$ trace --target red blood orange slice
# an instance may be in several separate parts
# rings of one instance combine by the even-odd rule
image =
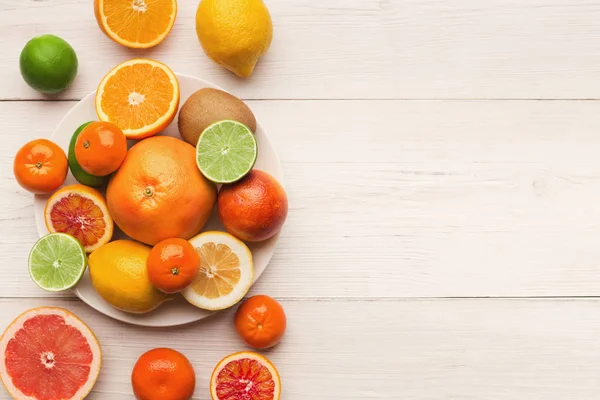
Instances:
[[[280,398],[281,384],[279,375],[275,367],[268,359],[261,355],[253,352],[239,352],[228,356],[221,360],[212,373],[211,382],[211,395],[213,400],[277,400]]]
[[[0,378],[9,393],[13,398],[21,400],[77,400],[84,399],[93,387],[99,374],[101,365],[101,350],[97,340],[92,331],[79,319],[73,314],[65,309],[48,307],[41,307],[24,312],[12,322],[0,338]]]
[[[44,214],[46,226],[50,232],[57,232],[69,234],[77,239],[88,253],[109,242],[112,237],[114,224],[108,210],[106,202],[99,191],[83,185],[76,184],[64,187],[52,195],[46,205]]]

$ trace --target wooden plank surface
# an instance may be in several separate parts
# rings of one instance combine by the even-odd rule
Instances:
[[[282,302],[289,315],[288,331],[281,345],[266,354],[277,366],[282,376],[284,392],[281,400],[300,399],[388,400],[404,398],[414,400],[513,400],[517,399],[538,400],[558,399],[597,400],[600,387],[598,360],[600,356],[600,302],[596,300],[504,300],[352,301],[286,301]],[[130,376],[135,361],[144,352],[155,347],[169,346],[184,352],[194,365],[198,379],[195,400],[207,400],[209,378],[213,367],[225,355],[246,348],[233,331],[232,312],[226,312],[204,322],[174,329],[147,330],[117,323],[93,311],[79,301],[33,299],[0,300],[0,326],[5,326],[20,312],[40,304],[62,306],[78,314],[95,332],[103,347],[104,368],[91,400],[132,400]],[[8,398],[0,392],[0,399]]]
[[[257,286],[257,290],[285,297],[350,297],[354,298],[532,296],[595,296],[600,294],[600,271],[597,267],[600,256],[600,210],[596,204],[600,191],[599,102],[545,102],[517,101],[490,102],[320,101],[250,101],[250,105],[265,124],[281,156],[290,197],[291,212],[273,262]],[[36,239],[30,196],[20,189],[12,177],[11,159],[21,143],[48,134],[73,103],[69,102],[0,102],[0,124],[4,129],[4,144],[0,150],[0,183],[6,194],[0,201],[0,229],[7,233],[0,244],[4,267],[0,269],[3,296],[47,296],[31,282],[26,270],[27,253]]]
[[[458,0],[445,2],[437,0],[266,0],[274,20],[274,40],[271,50],[261,62],[251,80],[241,81],[208,60],[199,46],[194,29],[197,1],[179,1],[180,10],[175,28],[164,44],[150,51],[134,51],[123,48],[104,37],[96,25],[90,0],[0,0],[0,78],[2,99],[42,98],[18,79],[18,55],[25,43],[33,36],[45,33],[58,34],[71,43],[79,55],[80,73],[73,88],[60,97],[78,98],[94,89],[103,75],[119,62],[138,56],[149,57],[164,61],[176,71],[201,77],[235,91],[244,98],[262,99],[317,98],[446,98],[599,98],[598,61],[600,56],[600,4],[593,0]]]

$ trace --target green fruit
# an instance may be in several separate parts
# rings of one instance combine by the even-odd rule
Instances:
[[[68,163],[72,174],[78,182],[84,185],[92,187],[100,187],[107,183],[109,176],[94,176],[84,171],[76,159],[75,154],[75,147],[77,138],[84,128],[92,122],[92,121],[83,124],[76,130],[71,139],[68,151]]]
[[[87,265],[87,258],[83,247],[78,240],[71,236],[63,233],[51,233],[38,240],[31,250],[29,257],[29,272],[31,277],[39,287],[46,290],[55,292],[69,289],[75,286],[82,277]]]
[[[20,58],[20,71],[26,83],[34,89],[44,93],[51,94],[58,93],[67,88],[72,82],[77,74],[78,62],[76,54],[72,47],[65,40],[53,35],[42,35],[32,39],[26,44],[21,53]]]
[[[183,105],[179,113],[178,124],[179,132],[184,140],[194,146],[196,146],[201,133],[209,126],[216,122],[224,120],[232,120],[237,121],[249,127],[252,132],[256,132],[257,125],[256,120],[254,115],[247,105],[241,100],[230,94],[221,90],[210,88],[204,88],[192,94]]]
[[[238,181],[251,171],[257,159],[258,149],[256,139],[251,130],[245,124],[230,120],[226,120],[212,124],[202,132],[198,141],[196,152],[196,159],[199,169],[206,178],[216,183],[232,183]]]

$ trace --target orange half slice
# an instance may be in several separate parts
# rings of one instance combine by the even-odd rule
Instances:
[[[94,5],[96,19],[101,30],[110,38],[116,42],[130,48],[149,48],[157,45],[163,41],[169,33],[174,25],[177,13],[177,0],[95,0]]]
[[[111,70],[102,80],[97,90],[95,102],[97,114],[100,120],[114,123],[122,130],[128,139],[142,139],[156,134],[163,130],[173,121],[179,105],[180,95],[179,85],[176,77],[169,67],[159,62],[146,59],[134,59],[120,64]]]

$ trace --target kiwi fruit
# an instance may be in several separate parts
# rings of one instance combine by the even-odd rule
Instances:
[[[233,120],[245,124],[254,133],[256,133],[256,120],[254,115],[247,105],[240,99],[224,91],[211,88],[204,88],[194,93],[188,98],[179,111],[178,126],[181,137],[187,142],[195,147],[202,132],[210,125],[216,122],[224,120]]]

